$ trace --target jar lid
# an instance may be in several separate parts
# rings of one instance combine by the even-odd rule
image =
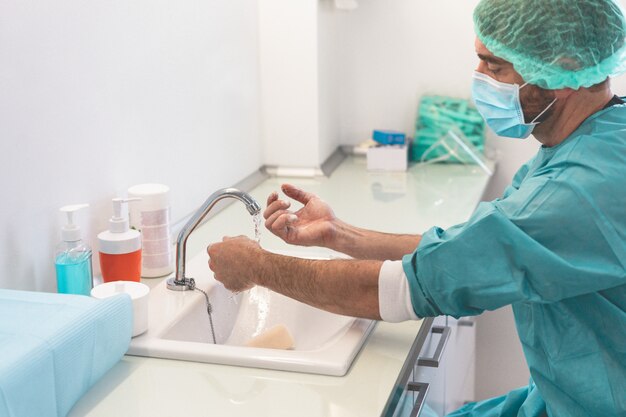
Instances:
[[[133,299],[138,299],[145,296],[149,293],[150,289],[148,286],[142,283],[130,281],[114,281],[112,282],[104,283],[96,286],[91,291],[91,296],[95,298],[101,299],[113,296],[117,294],[124,293],[128,294]]]
[[[150,211],[163,209],[169,207],[169,186],[161,184],[146,183],[148,184],[141,184],[130,187],[127,191],[128,193],[128,197],[137,197],[142,199],[134,206],[141,211]]]

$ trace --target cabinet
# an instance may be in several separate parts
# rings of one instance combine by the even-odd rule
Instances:
[[[427,383],[429,391],[425,399],[425,403],[432,412],[439,416],[445,415],[446,411],[446,364],[449,359],[449,342],[451,334],[451,329],[447,326],[446,317],[442,316],[434,319],[429,335],[419,356],[415,364],[414,378],[416,383]],[[428,411],[423,413],[429,417]]]
[[[445,381],[445,390],[446,394],[445,401],[445,412],[448,413],[457,409],[467,402],[472,401],[475,397],[474,391],[475,383],[475,338],[476,334],[475,319],[470,317],[465,317],[458,319],[447,317],[446,325],[451,329],[450,338],[447,348],[446,359],[444,363]]]
[[[397,388],[387,404],[396,403],[385,411],[383,416],[404,417],[420,417],[443,416],[455,410],[474,397],[475,327],[472,319],[463,318],[458,320],[451,317],[442,316],[432,319],[427,319],[416,339],[415,343],[399,381]]]

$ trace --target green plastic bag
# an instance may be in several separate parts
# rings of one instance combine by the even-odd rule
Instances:
[[[425,152],[428,151],[427,160],[441,157],[446,149],[429,148],[452,129],[460,130],[463,134],[480,152],[484,152],[485,126],[483,118],[471,104],[469,100],[440,96],[423,96],[420,102],[414,140],[409,152],[410,161],[420,161]],[[460,162],[451,157],[447,162]]]

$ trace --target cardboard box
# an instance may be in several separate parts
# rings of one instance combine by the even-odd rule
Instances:
[[[367,150],[367,169],[371,171],[406,171],[408,166],[408,149],[407,145],[382,145],[380,146],[372,147]]]

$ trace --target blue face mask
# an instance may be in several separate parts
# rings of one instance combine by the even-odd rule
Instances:
[[[556,97],[531,123],[525,123],[524,116],[519,96],[519,91],[529,83],[522,85],[502,83],[480,72],[474,71],[473,77],[472,94],[476,107],[479,112],[485,120],[487,124],[497,135],[505,137],[524,139],[528,137],[537,124],[536,120],[542,115],[557,101]]]

